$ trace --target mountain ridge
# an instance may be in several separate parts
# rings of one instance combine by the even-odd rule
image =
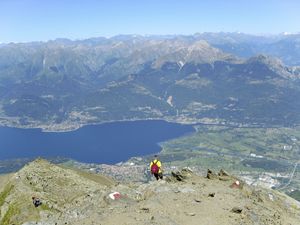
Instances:
[[[127,184],[117,183],[108,178],[53,165],[44,160],[38,159],[11,176],[9,182],[1,186],[0,211],[1,209],[0,220],[3,225],[12,223],[25,225],[38,224],[100,224],[112,225],[117,224],[155,224],[159,225],[174,224],[196,225],[200,222],[212,224],[262,224],[266,225],[281,224],[298,224],[300,207],[299,203],[282,194],[272,190],[262,189],[256,189],[241,182],[236,188],[230,184],[236,183],[237,178],[229,176],[226,172],[220,172],[219,175],[209,172],[208,178],[200,177],[187,168],[173,173],[163,181],[150,181],[150,183],[131,183]],[[32,196],[40,198],[42,202],[41,206],[35,208],[31,201]],[[121,194],[120,199],[112,200],[108,195],[117,191]]]
[[[300,124],[300,119],[296,113],[300,106],[293,96],[299,96],[299,68],[285,66],[280,60],[261,54],[249,59],[245,59],[226,53],[210,44],[206,40],[196,36],[188,37],[184,36],[164,38],[122,36],[108,39],[76,41],[58,40],[45,43],[11,44],[0,48],[0,121],[2,125],[21,127],[38,127],[47,130],[69,130],[85,125],[113,121],[153,119],[163,119],[167,121],[196,122],[213,121],[217,124],[255,125],[266,126],[280,125],[287,126]],[[227,99],[244,99],[234,103]],[[271,106],[266,109],[266,104],[262,104],[263,100]]]

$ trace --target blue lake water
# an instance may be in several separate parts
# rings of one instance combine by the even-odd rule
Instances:
[[[0,127],[0,160],[19,158],[28,158],[43,157],[47,158],[54,157],[62,157],[71,158],[83,162],[105,163],[110,164],[128,160],[131,157],[153,154],[159,152],[161,149],[158,143],[181,136],[194,131],[193,127],[189,125],[183,125],[161,121],[149,121],[119,122],[108,123],[97,125],[91,125],[85,126],[77,130],[69,132],[43,132],[39,129],[27,129]]]

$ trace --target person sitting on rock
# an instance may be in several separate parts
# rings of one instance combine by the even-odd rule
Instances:
[[[37,207],[41,205],[42,205],[42,203],[40,199],[36,197],[33,196],[32,199],[34,206]]]
[[[157,180],[162,179],[163,179],[162,166],[162,164],[160,160],[159,160],[157,155],[155,155],[153,160],[152,160],[150,164],[150,168],[151,174],[153,174]]]

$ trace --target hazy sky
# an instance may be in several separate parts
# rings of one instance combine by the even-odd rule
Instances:
[[[300,32],[300,0],[0,0],[0,42],[19,42],[55,39],[61,37],[76,39],[101,36],[111,36],[119,34],[192,34],[198,32],[215,32],[224,31],[231,32],[238,31],[246,33],[261,34],[287,32]]]

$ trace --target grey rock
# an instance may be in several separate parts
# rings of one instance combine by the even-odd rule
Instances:
[[[238,214],[242,213],[243,209],[240,207],[234,207],[234,209],[233,207],[231,211]]]
[[[215,193],[210,193],[209,192],[208,197],[215,197]]]
[[[229,176],[229,174],[224,170],[222,168],[218,174],[220,176]]]
[[[219,176],[212,171],[213,170],[208,169],[206,178],[211,179],[217,179],[218,177]]]

